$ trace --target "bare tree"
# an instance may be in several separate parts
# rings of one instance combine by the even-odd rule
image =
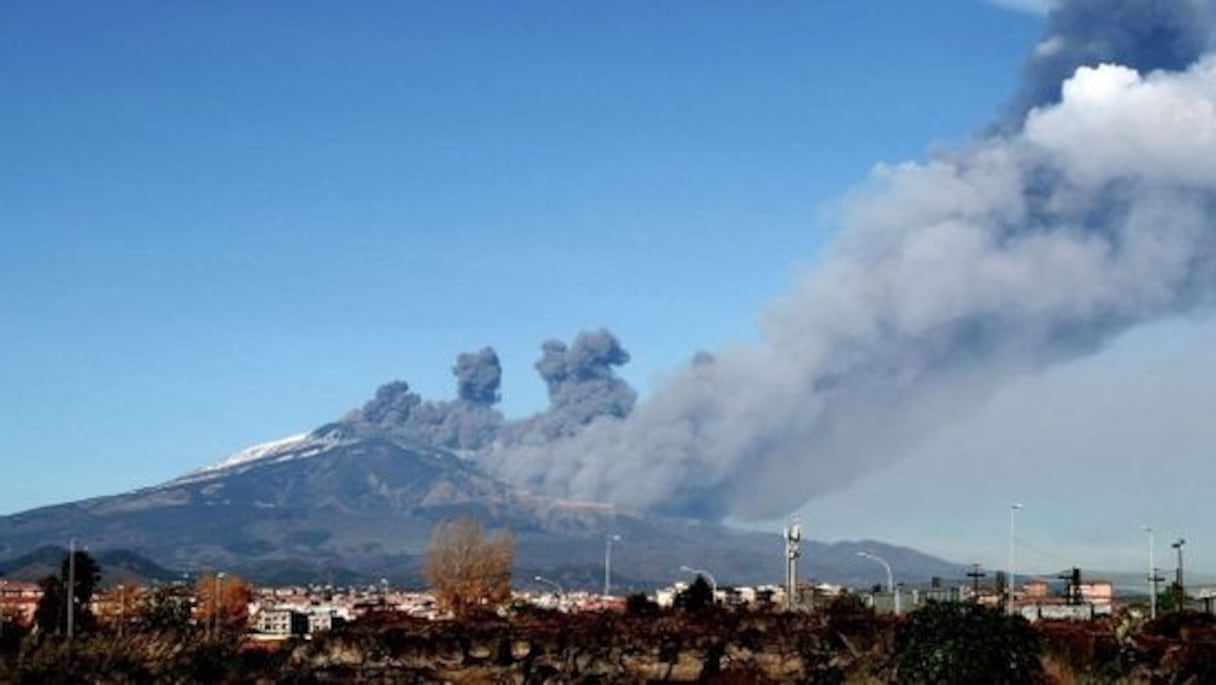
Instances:
[[[434,528],[428,550],[425,570],[433,594],[440,607],[459,616],[477,607],[499,604],[508,600],[511,593],[510,567],[513,560],[514,544],[509,532],[499,532],[492,536],[486,536],[479,521],[468,516],[441,523]]]
[[[117,585],[101,592],[94,600],[94,610],[99,621],[104,625],[122,635],[134,619],[144,613],[147,594],[147,590],[137,585]]]
[[[252,588],[248,582],[241,577],[224,573],[206,572],[198,578],[194,590],[197,601],[195,617],[205,633],[215,638],[230,634],[238,634],[244,631],[248,623],[248,605],[253,593]]]

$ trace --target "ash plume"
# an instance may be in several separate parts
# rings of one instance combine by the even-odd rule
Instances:
[[[461,451],[472,450],[486,446],[495,439],[503,423],[503,416],[492,406],[499,401],[498,391],[501,379],[501,369],[497,355],[492,348],[487,347],[478,352],[460,354],[452,371],[457,379],[458,400],[450,401],[425,401],[403,381],[393,381],[378,388],[373,398],[360,409],[350,412],[343,420],[360,432],[384,435],[406,443]]]
[[[581,332],[570,345],[555,339],[546,341],[535,367],[548,388],[549,406],[544,411],[522,420],[507,422],[493,406],[499,402],[502,368],[496,352],[489,346],[475,353],[461,353],[451,371],[457,380],[457,400],[448,401],[425,400],[400,379],[381,386],[362,408],[349,413],[343,420],[363,433],[385,436],[408,444],[472,452],[495,443],[502,445],[535,444],[573,435],[598,418],[622,419],[630,413],[636,400],[636,392],[614,370],[629,361],[629,355],[616,337],[606,329]]]
[[[490,406],[500,401],[499,389],[501,382],[502,370],[498,356],[492,348],[487,347],[475,353],[463,353],[459,355],[452,371],[458,380],[458,398],[471,403]]]
[[[513,423],[504,430],[501,441],[506,444],[541,443],[575,434],[599,418],[622,419],[632,411],[637,395],[627,382],[616,376],[614,369],[627,363],[630,357],[617,338],[606,329],[581,332],[569,346],[558,340],[547,340],[542,347],[542,357],[534,366],[548,387],[549,405],[545,411],[528,419]]]
[[[1071,0],[1058,4],[1048,15],[1046,32],[1025,65],[1022,86],[1010,105],[1007,123],[1017,125],[1034,106],[1059,103],[1061,84],[1079,67],[1115,62],[1143,73],[1159,70],[1177,71],[1187,68],[1212,46],[1216,16],[1216,4],[1211,0]]]
[[[485,452],[486,462],[510,479],[558,494],[674,513],[759,519],[782,516],[817,495],[837,490],[898,458],[912,443],[964,415],[1013,379],[1095,352],[1115,335],[1138,324],[1210,308],[1216,298],[1216,65],[1216,57],[1199,55],[1210,42],[1209,2],[1076,2],[1063,2],[1050,17],[1048,36],[1028,67],[1015,126],[923,163],[879,167],[849,205],[834,243],[788,293],[764,312],[758,344],[719,351],[711,361],[679,370],[627,416],[601,415],[573,435],[545,442],[501,443]],[[546,353],[541,374],[561,381],[567,352],[556,346]]]

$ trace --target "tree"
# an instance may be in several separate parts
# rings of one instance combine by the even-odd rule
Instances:
[[[0,608],[0,661],[5,653],[15,652],[28,631],[20,620],[20,615],[18,611],[10,607]]]
[[[206,572],[199,576],[195,586],[195,596],[197,597],[196,618],[205,631],[217,638],[225,634],[243,633],[248,624],[248,605],[252,597],[251,585],[241,577],[223,573]]]
[[[1006,615],[1002,610],[969,603],[931,602],[908,616],[896,630],[896,683],[939,684],[989,683],[994,685],[1044,682],[1040,658],[1042,643],[1040,637],[1023,617]]]
[[[710,585],[702,575],[698,574],[693,583],[686,589],[677,594],[674,600],[674,605],[678,608],[688,612],[699,612],[714,604],[713,590]]]
[[[141,631],[159,633],[186,631],[190,624],[192,598],[190,588],[177,584],[166,584],[153,587],[141,600],[134,615],[134,627]]]
[[[627,596],[625,606],[626,615],[644,617],[653,617],[659,613],[659,607],[657,603],[651,600],[644,593],[634,593]]]
[[[147,595],[146,590],[138,586],[131,587],[120,584],[103,591],[98,596],[95,603],[98,618],[101,624],[121,634],[125,632],[128,626],[134,622],[134,618],[143,614],[143,603]]]
[[[72,620],[73,632],[84,633],[94,629],[96,621],[90,609],[90,602],[101,578],[101,568],[87,552],[77,551],[64,556],[59,576],[47,576],[40,581],[43,594],[35,613],[35,622],[40,632],[55,633],[67,633],[67,605],[72,605]]]
[[[1185,593],[1184,589],[1179,586],[1176,582],[1171,582],[1168,587],[1163,590],[1159,593],[1157,602],[1158,608],[1161,612],[1185,611],[1189,597]]]
[[[510,566],[513,560],[514,543],[509,533],[501,532],[493,536],[486,536],[479,522],[469,517],[439,523],[433,530],[427,554],[425,572],[433,594],[440,607],[457,615],[463,615],[477,607],[498,604],[509,600],[511,592]]]
[[[58,577],[51,575],[40,579],[39,584],[42,595],[39,601],[34,614],[34,622],[36,629],[39,633],[58,634],[65,631],[65,597],[64,586]]]

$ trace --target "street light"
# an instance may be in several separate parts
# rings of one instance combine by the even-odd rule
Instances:
[[[220,638],[222,625],[220,614],[222,603],[222,584],[223,580],[226,576],[226,572],[217,572],[215,578],[215,593],[213,607],[213,613],[214,629],[213,638],[216,639]]]
[[[1007,613],[1012,614],[1014,610],[1014,594],[1016,586],[1015,580],[1016,576],[1015,556],[1016,512],[1024,507],[1022,503],[1014,503],[1010,507],[1009,544],[1008,557],[1009,561],[1008,566]]]
[[[620,534],[613,534],[606,537],[604,573],[604,597],[610,596],[611,590],[611,555],[613,543],[621,540]]]
[[[120,607],[118,628],[118,632],[120,639],[124,634],[124,630],[126,607],[126,597],[125,593],[126,589],[123,584],[120,584],[116,587],[119,593]]]
[[[1150,620],[1155,620],[1157,612],[1157,574],[1154,559],[1154,533],[1151,527],[1145,525],[1141,528],[1147,533],[1148,539],[1148,580],[1150,599]]]
[[[1186,541],[1182,538],[1179,538],[1170,545],[1177,550],[1177,564],[1176,577],[1177,609],[1180,611],[1184,609],[1185,599],[1185,592],[1183,568],[1183,547]]]
[[[892,594],[894,606],[894,613],[898,615],[900,612],[900,603],[898,594],[896,594],[893,579],[893,573],[889,563],[877,555],[866,551],[858,551],[857,556],[870,559],[879,563],[884,567],[887,577],[887,584],[888,592]]]
[[[716,602],[717,584],[712,574],[703,569],[699,569],[686,565],[681,565],[680,570],[684,572],[700,575],[706,577],[710,582],[713,594]]]
[[[538,582],[544,583],[553,587],[556,589],[559,603],[564,599],[565,594],[561,585],[554,581],[538,575],[534,576],[534,580]]]
[[[75,577],[76,559],[76,539],[71,537],[69,547],[69,568],[67,588],[67,600],[66,633],[69,640],[73,639],[74,635],[76,603],[76,595],[75,591],[76,583]]]

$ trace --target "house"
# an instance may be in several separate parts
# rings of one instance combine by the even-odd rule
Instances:
[[[36,583],[4,579],[0,579],[0,621],[11,620],[23,626],[28,627],[32,625],[36,609],[43,595],[41,587]]]
[[[345,623],[344,619],[337,610],[331,607],[322,605],[316,605],[308,608],[305,612],[307,623],[308,634],[311,635],[321,632],[328,631]]]
[[[1092,604],[1101,604],[1110,605],[1113,601],[1113,585],[1111,581],[1101,580],[1090,580],[1079,583],[1078,587],[1082,600]]]
[[[1021,597],[1027,600],[1041,600],[1050,597],[1050,587],[1047,580],[1040,578],[1033,578],[1023,582]]]
[[[257,633],[268,636],[282,637],[302,636],[309,633],[310,623],[308,616],[302,613],[289,608],[269,608],[258,612],[253,623],[253,630]]]

